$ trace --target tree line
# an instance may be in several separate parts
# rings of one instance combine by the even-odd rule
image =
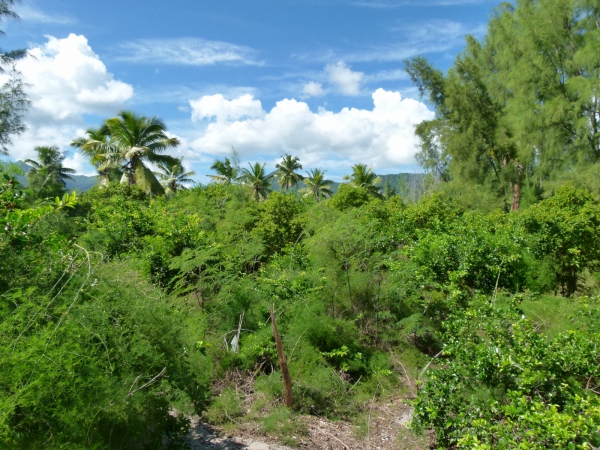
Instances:
[[[183,166],[183,158],[176,158],[163,152],[178,145],[180,140],[169,136],[165,124],[156,117],[148,118],[125,110],[116,117],[106,120],[102,128],[88,129],[85,137],[75,139],[70,143],[98,170],[98,187],[106,187],[112,182],[138,186],[151,195],[171,195],[193,182],[191,178],[196,172],[186,172]],[[317,200],[330,197],[333,193],[331,189],[332,181],[325,178],[326,171],[318,168],[309,170],[306,177],[300,174],[302,166],[298,157],[286,154],[276,166],[276,172],[268,174],[265,169],[266,163],[249,163],[249,168],[241,168],[239,159],[234,151],[234,156],[215,161],[210,168],[216,173],[208,176],[215,182],[228,185],[239,183],[249,188],[255,200],[265,200],[271,191],[271,182],[275,179],[283,191],[298,190],[300,195],[313,197]],[[62,165],[65,157],[58,147],[36,147],[37,160],[25,160],[33,168],[27,175],[30,184],[40,198],[63,196],[67,181],[75,171]],[[352,168],[352,174],[343,177],[352,186],[365,189],[371,197],[382,198],[395,194],[395,188],[387,184],[381,189],[378,185],[382,181],[366,164],[355,164]],[[156,173],[149,168],[149,162],[157,165],[160,171]],[[300,182],[304,183],[305,188],[297,189]]]

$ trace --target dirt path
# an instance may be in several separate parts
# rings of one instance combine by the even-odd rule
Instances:
[[[369,407],[366,422],[360,430],[350,422],[338,421],[334,422],[323,418],[308,416],[301,417],[308,431],[306,435],[298,437],[298,444],[296,448],[310,450],[421,450],[428,448],[428,439],[415,436],[405,425],[412,419],[412,409],[404,403],[401,398],[384,404],[374,404]],[[241,449],[256,450],[293,450],[288,447],[277,444],[275,440],[261,434],[258,426],[250,424],[241,424],[230,436],[217,428],[201,422],[196,416],[192,421],[192,428],[187,439],[190,450],[237,450]]]

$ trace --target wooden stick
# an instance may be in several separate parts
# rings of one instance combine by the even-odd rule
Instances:
[[[270,313],[277,350],[279,359],[279,363],[281,371],[283,376],[284,384],[284,394],[285,402],[286,406],[291,408],[293,406],[292,395],[292,384],[291,377],[289,372],[285,355],[280,335],[279,334],[276,323],[276,318],[274,312],[274,308],[271,308]]]

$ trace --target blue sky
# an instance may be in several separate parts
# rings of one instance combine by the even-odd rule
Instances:
[[[445,71],[463,47],[465,33],[483,37],[488,19],[499,2],[495,0],[174,0],[170,2],[151,0],[104,0],[100,2],[76,0],[23,0],[17,9],[22,21],[2,24],[6,34],[0,41],[2,49],[29,48],[32,56],[18,65],[27,83],[32,104],[27,117],[29,132],[16,138],[10,155],[15,159],[31,158],[36,145],[58,145],[68,152],[67,164],[88,175],[94,171],[67,143],[88,128],[124,109],[161,117],[182,143],[176,154],[197,172],[196,180],[205,181],[213,159],[228,156],[233,146],[245,162],[261,161],[272,169],[283,153],[298,155],[305,168],[321,167],[335,180],[350,171],[350,165],[361,162],[371,165],[380,174],[419,170],[413,160],[417,142],[413,134],[414,125],[434,115],[422,102],[403,69],[403,60],[421,54]]]

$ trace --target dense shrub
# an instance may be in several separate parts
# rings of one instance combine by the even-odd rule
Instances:
[[[198,381],[188,355],[195,351],[193,334],[188,331],[184,311],[180,312],[158,292],[141,279],[128,264],[103,264],[81,249],[69,254],[66,270],[53,289],[45,291],[35,287],[12,289],[3,295],[0,310],[0,338],[1,393],[0,441],[12,448],[73,448],[160,448],[164,436],[177,436],[186,426],[186,420],[169,415],[170,408],[175,404],[189,412],[201,409],[205,391]]]
[[[538,333],[530,320],[524,318],[514,299],[509,308],[496,308],[489,302],[451,316],[446,323],[444,337],[445,345],[440,368],[432,372],[416,404],[414,425],[418,428],[427,427],[435,428],[439,446],[446,448],[484,449],[501,448],[589,448],[588,443],[596,447],[600,442],[600,401],[597,395],[590,391],[590,380],[596,380],[600,373],[597,362],[600,357],[600,336],[573,331],[549,338]]]

